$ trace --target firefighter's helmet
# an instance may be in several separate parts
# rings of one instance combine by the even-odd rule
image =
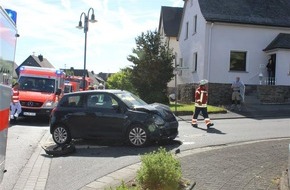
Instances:
[[[208,80],[204,79],[203,79],[198,83],[201,85],[206,85],[208,82]]]

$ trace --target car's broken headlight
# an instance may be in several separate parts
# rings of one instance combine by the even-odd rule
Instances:
[[[156,114],[154,114],[153,119],[154,117],[154,121],[156,125],[161,126],[165,124],[164,120],[158,115]]]

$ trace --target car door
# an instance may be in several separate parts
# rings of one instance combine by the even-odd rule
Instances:
[[[66,112],[65,116],[63,119],[65,120],[66,124],[69,128],[72,135],[72,137],[80,138],[88,136],[89,126],[85,121],[87,120],[87,117],[85,109],[83,102],[84,102],[84,96],[80,94],[76,94],[78,95],[72,95],[67,97],[67,102],[65,106]]]
[[[90,94],[87,99],[88,99],[87,104],[87,120],[90,126],[90,136],[104,138],[117,138],[122,136],[123,130],[126,123],[127,117],[124,112],[120,111],[118,103],[116,99],[112,95],[108,93],[97,93],[93,94]]]

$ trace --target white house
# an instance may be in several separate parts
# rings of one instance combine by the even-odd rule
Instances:
[[[162,6],[161,8],[158,32],[161,36],[164,43],[166,43],[169,48],[173,50],[173,53],[175,56],[174,62],[172,64],[176,69],[177,65],[178,56],[180,56],[179,43],[177,40],[180,24],[182,16],[183,8],[179,7],[174,7]],[[168,87],[175,87],[176,83],[175,82],[176,78],[172,78],[174,79],[168,83]]]
[[[245,84],[254,85],[275,85],[290,86],[290,0],[184,0],[183,13],[178,36],[180,52],[178,64],[188,69],[182,71],[180,78],[183,83],[193,84],[202,79],[207,79],[210,83],[225,84],[230,84],[238,75]],[[272,83],[267,83],[268,79],[268,74],[266,68],[269,58],[272,58],[275,64],[275,75]]]

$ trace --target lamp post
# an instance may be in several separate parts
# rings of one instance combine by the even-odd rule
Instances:
[[[88,11],[88,12],[86,15],[83,11],[80,16],[80,20],[78,25],[77,28],[80,29],[84,29],[85,36],[84,53],[84,62],[83,79],[83,90],[85,90],[85,86],[86,82],[85,78],[86,76],[86,59],[87,43],[87,34],[89,26],[89,22],[94,23],[98,21],[96,19],[95,21],[94,9],[92,8],[91,7]],[[82,16],[84,16],[84,27],[82,24]],[[90,20],[89,20],[90,12],[91,11],[92,11],[91,18]]]

